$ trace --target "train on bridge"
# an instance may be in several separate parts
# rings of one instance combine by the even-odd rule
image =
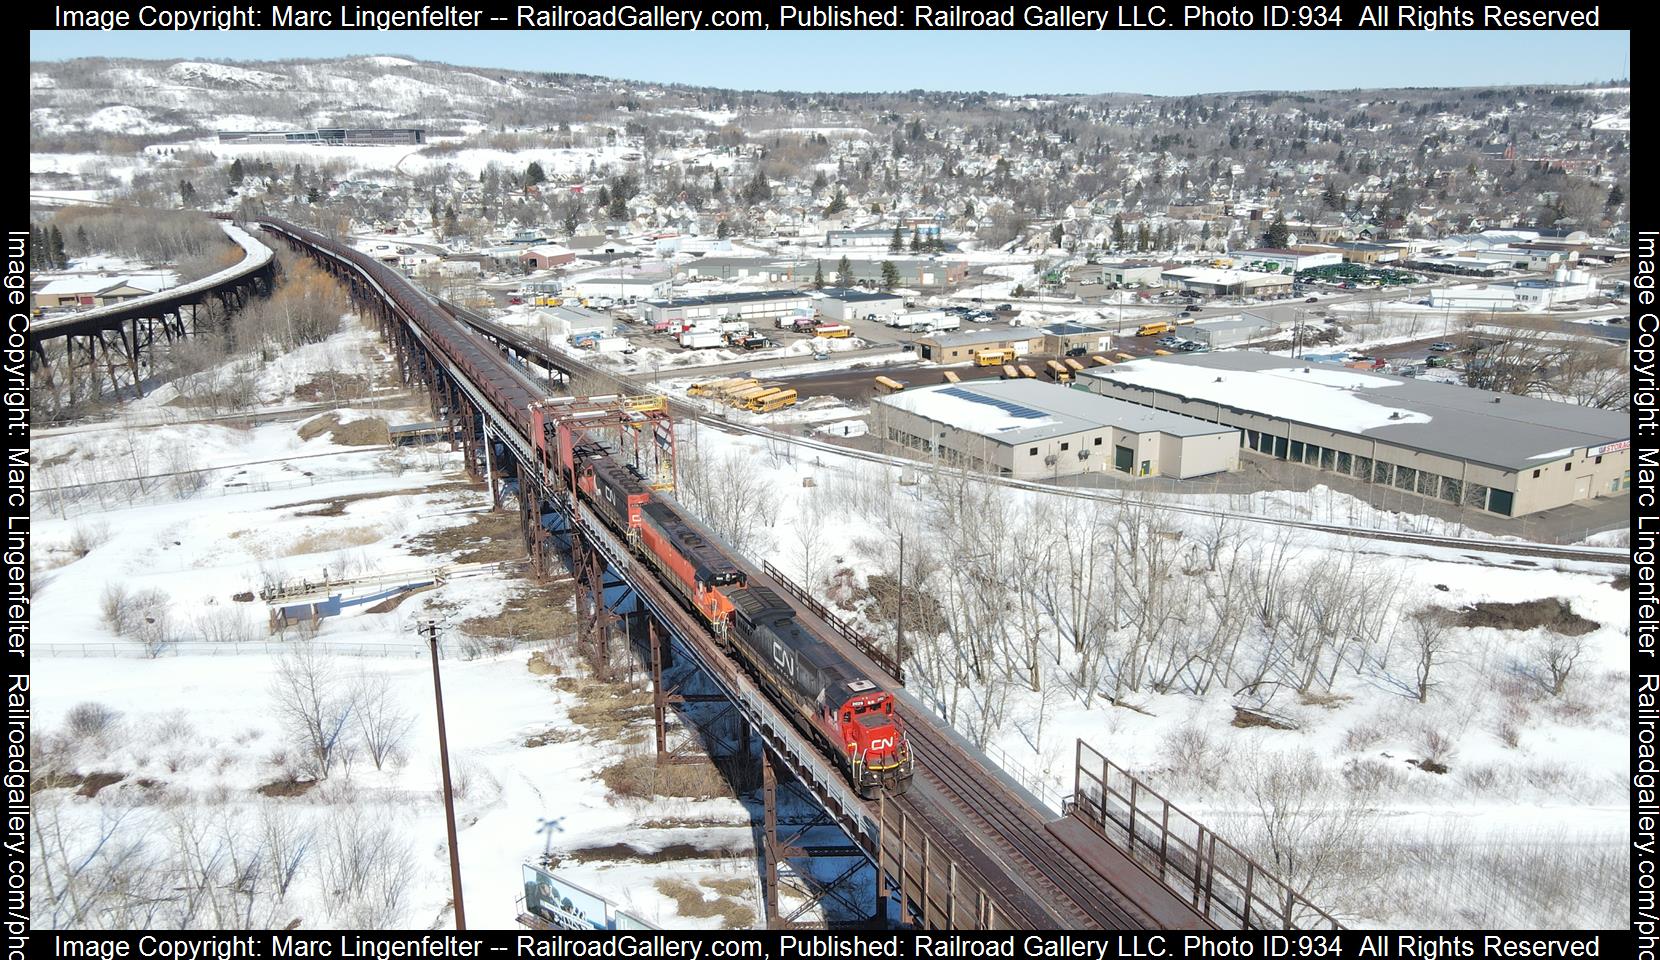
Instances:
[[[533,446],[548,489],[567,490],[587,504],[650,567],[685,606],[705,622],[723,650],[736,657],[803,731],[837,762],[858,792],[869,800],[884,790],[903,794],[912,779],[914,763],[905,726],[895,707],[895,698],[813,630],[788,601],[766,586],[750,583],[743,565],[698,529],[673,501],[659,494],[575,418],[554,417],[560,405],[532,392],[529,380],[512,374],[508,362],[437,304],[414,289],[393,269],[350,247],[284,221],[261,218],[260,226],[348,263],[406,315],[443,357],[456,366]]]

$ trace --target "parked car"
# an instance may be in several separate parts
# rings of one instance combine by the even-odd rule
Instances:
[[[903,352],[914,352],[915,348],[915,343],[904,343],[900,345]]]
[[[1431,345],[1429,349],[1433,352],[1446,352],[1457,349],[1454,343],[1447,342],[1436,342]]]
[[[1310,296],[1305,299],[1304,303],[1314,303],[1318,302],[1318,297],[1314,296]]]
[[[816,352],[812,355],[814,360],[829,360],[829,354],[825,352]]]
[[[1193,341],[1184,341],[1175,348],[1182,352],[1192,352],[1204,349],[1203,344]]]
[[[1075,346],[1065,351],[1065,357],[1077,357],[1085,355],[1088,351],[1086,347],[1082,346]]]
[[[1014,309],[1011,303],[1004,303],[997,306],[996,309],[999,312],[1008,312]]]

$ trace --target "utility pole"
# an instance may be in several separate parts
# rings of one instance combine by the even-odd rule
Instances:
[[[429,620],[423,623],[421,629],[428,639],[432,665],[442,777],[452,888],[452,892],[457,932],[466,930],[452,787],[447,749],[447,740],[442,699],[437,639],[438,629],[435,621]]]
[[[904,537],[902,529],[899,533],[898,577],[898,597],[896,619],[896,668],[902,675],[903,671],[904,649]]]

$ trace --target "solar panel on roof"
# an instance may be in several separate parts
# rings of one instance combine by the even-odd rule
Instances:
[[[1049,418],[1049,414],[1006,400],[986,396],[963,387],[953,386],[940,390],[942,394],[952,396],[995,407],[1016,418],[1032,420],[1044,420]]]

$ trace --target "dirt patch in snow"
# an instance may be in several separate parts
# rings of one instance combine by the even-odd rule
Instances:
[[[301,780],[291,777],[287,777],[266,784],[258,788],[257,792],[264,796],[276,798],[281,797],[296,797],[304,794],[316,786],[316,781],[310,780]]]
[[[675,902],[679,916],[687,918],[722,918],[724,927],[729,929],[753,927],[756,918],[753,907],[713,890],[676,878],[661,878],[654,881],[654,886],[657,891]]]
[[[415,536],[408,541],[408,550],[417,555],[455,554],[454,561],[458,563],[490,563],[521,559],[526,555],[521,534],[519,513],[505,510],[480,512],[472,515],[467,522]]]
[[[1488,627],[1505,630],[1529,630],[1542,627],[1568,636],[1580,636],[1596,630],[1601,624],[1578,615],[1573,611],[1569,602],[1557,597],[1515,603],[1495,602],[1479,602],[1457,612],[1456,624],[1463,627]]]
[[[461,623],[460,630],[474,637],[533,642],[543,642],[572,636],[576,621],[575,615],[569,608],[569,587],[549,587],[524,590],[509,597],[501,612],[493,615],[470,618]]]
[[[659,849],[649,850],[639,848],[626,843],[614,843],[605,845],[580,848],[565,855],[562,859],[583,863],[631,861],[649,863],[664,863],[691,860],[725,859],[734,856],[738,852],[722,847],[703,847],[685,843],[670,844]]]
[[[341,424],[338,414],[330,413],[306,421],[297,430],[301,440],[310,440],[327,433],[332,443],[349,446],[390,445],[389,429],[385,421],[374,417],[357,420]]]
[[[77,791],[77,795],[90,798],[94,797],[104,788],[119,782],[125,778],[126,774],[111,772],[96,772],[86,776],[83,783]]]
[[[331,401],[338,403],[360,399],[368,394],[370,384],[367,378],[360,375],[328,371],[316,375],[310,380],[295,387],[294,396],[299,400],[312,402]]]
[[[436,485],[406,488],[397,490],[350,495],[339,497],[307,500],[285,505],[283,509],[293,509],[305,507],[318,507],[314,510],[299,510],[294,516],[307,516],[330,517],[343,515],[350,504],[396,496],[414,496],[473,489],[473,485],[463,481],[453,481]]]

